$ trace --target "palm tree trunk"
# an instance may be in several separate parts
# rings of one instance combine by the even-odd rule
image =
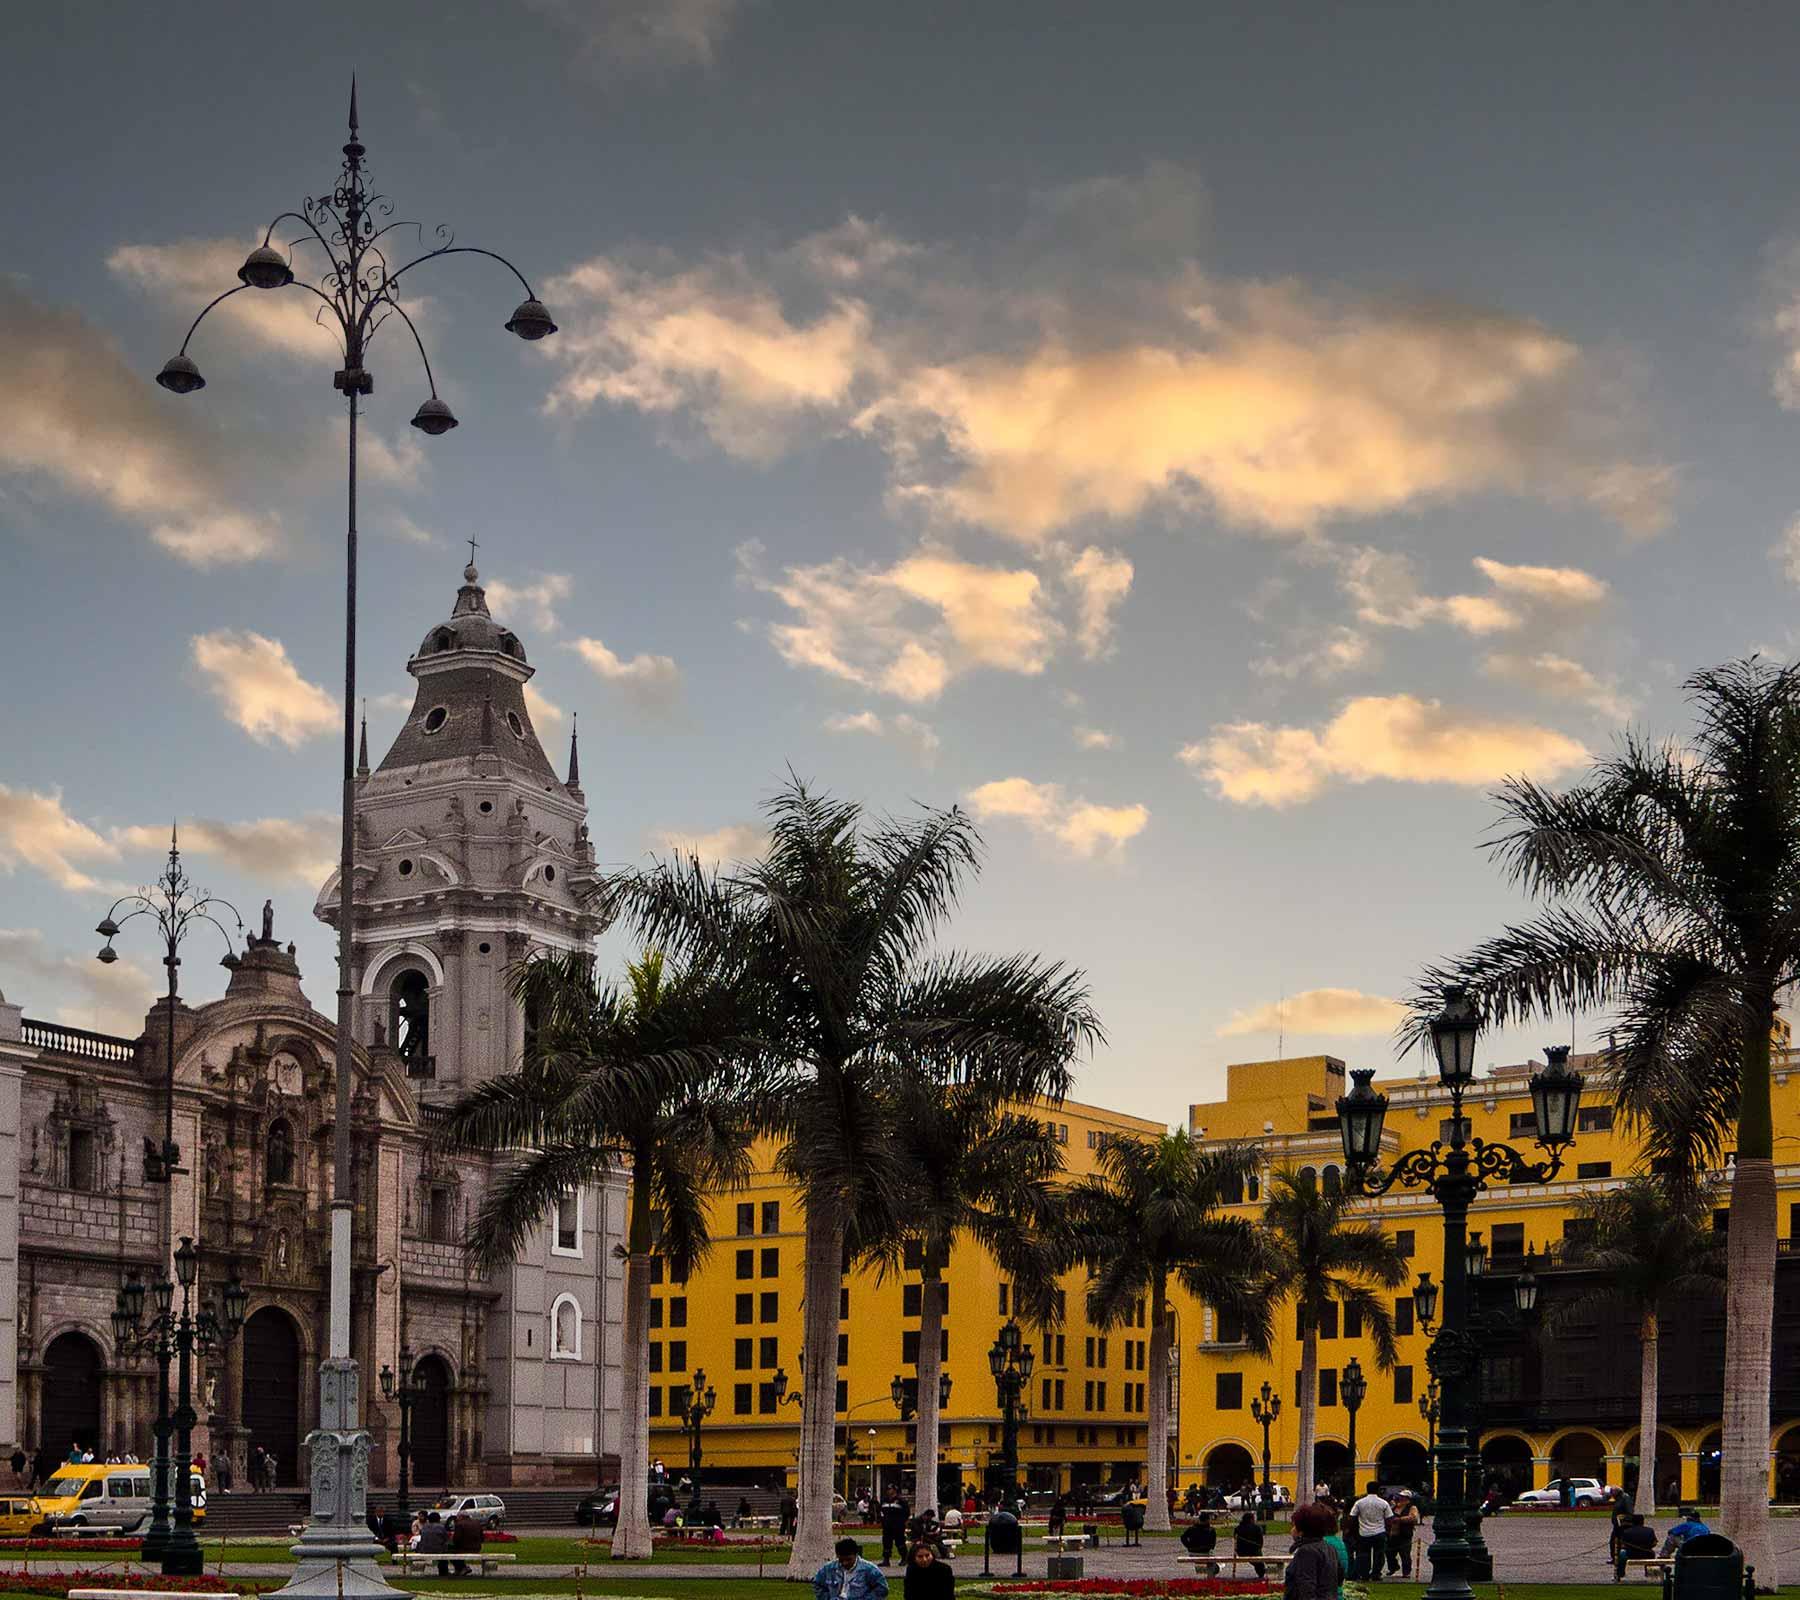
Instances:
[[[1754,1571],[1757,1590],[1774,1590],[1779,1583],[1769,1506],[1772,1333],[1777,1226],[1777,1196],[1773,1168],[1770,1045],[1774,1008],[1772,991],[1766,999],[1766,1026],[1752,1024],[1741,1055],[1738,1143],[1730,1191],[1720,1519],[1723,1531],[1739,1545]]]
[[[623,1386],[620,1451],[620,1495],[611,1552],[613,1560],[650,1560],[654,1551],[647,1504],[649,1471],[647,1358],[651,1280],[651,1225],[648,1163],[640,1158],[633,1164],[627,1261],[625,1267],[623,1348],[621,1361]]]
[[[1167,1532],[1171,1526],[1168,1503],[1169,1379],[1169,1316],[1166,1301],[1166,1279],[1158,1272],[1152,1287],[1148,1371],[1147,1421],[1148,1459],[1146,1465],[1146,1529]]]
[[[1643,1317],[1640,1327],[1640,1347],[1641,1353],[1638,1487],[1634,1502],[1634,1510],[1652,1519],[1656,1512],[1656,1470],[1658,1426],[1659,1326],[1656,1311],[1652,1308]]]
[[[801,1438],[797,1489],[798,1523],[786,1576],[791,1580],[806,1581],[831,1557],[836,1418],[837,1353],[845,1221],[837,1206],[810,1203],[806,1205]]]
[[[1305,1316],[1302,1338],[1298,1401],[1299,1421],[1295,1474],[1294,1503],[1299,1506],[1313,1501],[1317,1421],[1317,1333],[1313,1317]]]
[[[943,1287],[940,1266],[928,1253],[923,1263],[919,1352],[916,1367],[917,1394],[915,1428],[915,1511],[920,1513],[938,1510],[938,1475],[939,1389],[941,1366]]]

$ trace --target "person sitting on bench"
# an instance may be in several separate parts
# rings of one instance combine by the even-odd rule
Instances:
[[[1653,1529],[1647,1526],[1645,1516],[1633,1512],[1616,1531],[1615,1582],[1623,1578],[1627,1560],[1654,1558],[1657,1553],[1657,1538]]]
[[[1180,1535],[1180,1543],[1190,1555],[1209,1556],[1217,1546],[1217,1534],[1209,1513],[1201,1512],[1191,1524]],[[1210,1576],[1217,1572],[1216,1564],[1204,1561],[1198,1569]]]

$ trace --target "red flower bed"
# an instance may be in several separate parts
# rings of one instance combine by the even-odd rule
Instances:
[[[1156,1597],[1217,1596],[1273,1593],[1275,1588],[1263,1580],[1212,1578],[1128,1579],[1085,1578],[1058,1580],[1035,1580],[993,1584],[995,1594]]]
[[[483,1543],[512,1543],[517,1542],[517,1536],[510,1532],[498,1529],[488,1528],[483,1530]]]
[[[198,1593],[217,1592],[223,1588],[237,1588],[243,1594],[259,1594],[277,1587],[273,1582],[265,1584],[240,1584],[213,1576],[167,1577],[159,1573],[141,1573],[104,1568],[67,1573],[39,1573],[28,1570],[9,1572],[0,1570],[0,1590],[63,1598],[74,1588],[100,1588],[140,1591],[150,1593]]]

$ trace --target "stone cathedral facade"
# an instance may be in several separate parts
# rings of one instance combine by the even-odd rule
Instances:
[[[573,740],[567,777],[559,777],[539,744],[523,694],[532,672],[519,637],[494,620],[472,564],[446,621],[431,629],[408,664],[416,701],[388,754],[370,771],[365,736],[357,787],[352,1348],[361,1364],[378,1481],[394,1482],[399,1412],[381,1399],[377,1373],[409,1347],[423,1392],[413,1414],[413,1478],[422,1485],[588,1482],[615,1477],[620,1400],[622,1177],[566,1197],[519,1259],[492,1277],[479,1274],[462,1240],[488,1179],[488,1162],[435,1149],[432,1122],[465,1089],[517,1065],[527,1024],[506,988],[507,969],[539,949],[589,949],[598,927],[581,899],[595,872]],[[0,997],[0,1445],[149,1453],[155,1368],[114,1349],[109,1322],[115,1291],[131,1269],[153,1278],[182,1234],[197,1242],[202,1289],[237,1273],[251,1294],[243,1339],[197,1370],[198,1450],[243,1466],[254,1445],[275,1453],[282,1483],[298,1483],[299,1444],[317,1417],[316,1365],[325,1348],[334,1097],[334,973],[323,977],[327,1010],[315,1006],[266,906],[259,931],[229,957],[226,995],[206,1005],[153,1006],[135,1040],[37,1021]],[[144,1142],[162,1138],[170,1020],[174,1030],[174,1123],[185,1171],[166,1185],[144,1183]],[[319,892],[314,914],[336,926],[337,874]],[[182,949],[187,971],[212,958],[197,934]]]

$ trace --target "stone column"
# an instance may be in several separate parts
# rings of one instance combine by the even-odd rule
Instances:
[[[1700,1456],[1698,1451],[1681,1451],[1680,1456],[1680,1499],[1686,1503],[1692,1503],[1698,1500],[1699,1484],[1699,1466]]]
[[[1625,1479],[1625,1454],[1621,1452],[1607,1452],[1603,1459],[1603,1479],[1608,1485],[1623,1486]],[[1640,1482],[1642,1479],[1642,1469],[1640,1465]]]
[[[1532,1460],[1532,1488],[1537,1489],[1548,1488],[1551,1476],[1551,1460],[1549,1455],[1534,1454]]]

